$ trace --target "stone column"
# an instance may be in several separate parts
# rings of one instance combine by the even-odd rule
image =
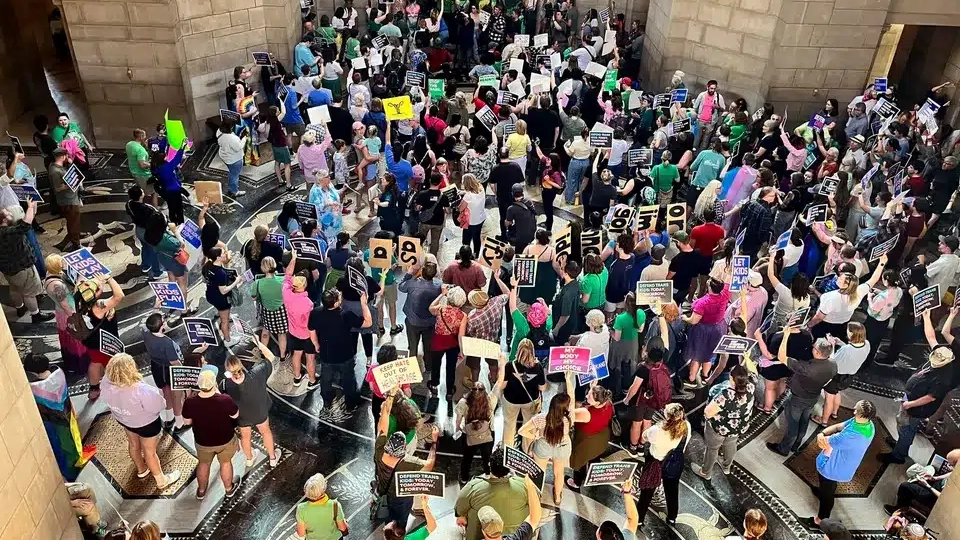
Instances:
[[[5,13],[0,19],[0,77],[4,82],[0,87],[0,125],[9,126],[15,122],[27,111],[35,109],[47,109],[52,103],[43,68],[41,46],[46,46],[48,41],[52,49],[52,40],[48,36],[45,42],[41,36],[48,35],[45,10],[31,3],[18,0],[0,0],[0,12]]]
[[[952,540],[958,537],[960,529],[960,474],[951,474],[944,489],[933,508],[925,524],[928,529],[935,531],[940,540]]]
[[[82,536],[73,513],[66,490],[25,375],[17,348],[13,341],[6,319],[0,322],[0,540],[42,539],[47,540],[80,540]]]

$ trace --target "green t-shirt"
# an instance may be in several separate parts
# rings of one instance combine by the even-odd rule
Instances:
[[[358,39],[354,38],[350,38],[346,41],[344,54],[347,59],[351,60],[360,56],[360,43]]]
[[[306,524],[306,540],[338,540],[343,536],[334,522],[334,508],[337,507],[337,516],[339,520],[346,520],[342,507],[338,501],[328,499],[322,503],[307,501],[297,505],[296,516],[297,522]]]
[[[588,309],[601,308],[605,302],[605,291],[608,279],[608,271],[606,267],[603,267],[600,274],[586,274],[581,277],[580,282],[580,288],[581,294],[589,294],[589,300],[583,306]]]
[[[149,163],[150,159],[146,148],[140,143],[136,141],[129,141],[125,147],[129,170],[133,176],[141,178],[150,178],[152,173],[149,167],[145,169],[140,166],[141,161]]]
[[[639,328],[645,324],[645,313],[642,309],[638,309],[636,313],[636,326],[634,323],[634,318],[625,312],[620,314],[616,317],[612,329],[621,331],[620,341],[633,341],[638,338]]]
[[[655,188],[661,192],[666,192],[671,190],[675,181],[679,178],[679,172],[677,166],[667,163],[662,163],[653,167],[650,175]]]
[[[528,336],[531,330],[530,325],[525,315],[518,309],[511,311],[511,317],[514,324],[514,334],[511,346],[509,359],[512,361],[515,359],[516,351],[519,345],[520,341]],[[545,326],[548,333],[552,331],[553,324],[552,315],[548,314]]]
[[[260,302],[266,310],[273,311],[278,309],[283,306],[282,288],[283,282],[283,275],[275,275],[272,277],[267,277],[261,278],[255,281],[253,287],[253,293],[258,297]]]
[[[425,523],[420,526],[420,527],[404,536],[404,540],[425,540],[430,534],[427,528]]]
[[[396,274],[392,271],[388,271],[384,285],[393,285],[396,281]],[[382,269],[371,267],[371,277],[378,282],[380,281]],[[369,248],[363,251],[364,260],[369,263]],[[391,264],[396,264],[398,259],[394,255],[391,259]]]

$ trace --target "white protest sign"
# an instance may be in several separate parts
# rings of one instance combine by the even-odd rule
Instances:
[[[383,392],[400,385],[419,383],[423,381],[423,375],[419,367],[418,358],[414,356],[379,365],[372,370],[374,378],[381,392]]]

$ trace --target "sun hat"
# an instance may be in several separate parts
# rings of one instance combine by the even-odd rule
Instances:
[[[469,292],[467,296],[469,303],[475,308],[482,308],[486,306],[489,300],[489,295],[484,290],[476,289]]]
[[[932,367],[939,368],[951,363],[954,359],[954,355],[951,349],[946,346],[939,346],[932,351],[929,358]]]
[[[547,317],[547,309],[545,305],[539,302],[537,302],[530,306],[527,315],[527,319],[531,326],[535,327],[539,327],[545,324]]]
[[[503,520],[497,511],[490,506],[483,506],[478,511],[477,516],[480,523],[480,527],[485,537],[494,538],[501,537],[503,532],[504,524]]]

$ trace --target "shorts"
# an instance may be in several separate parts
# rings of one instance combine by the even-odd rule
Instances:
[[[142,438],[150,438],[157,437],[162,431],[162,424],[160,419],[158,416],[154,421],[144,426],[136,428],[132,428],[120,423],[126,430]]]
[[[555,461],[569,460],[572,453],[572,444],[569,440],[555,446],[550,444],[543,439],[539,439],[534,442],[532,449],[534,457],[538,459],[554,460]]]
[[[141,188],[145,195],[151,195],[156,193],[154,186],[150,181],[152,177],[144,177],[134,176],[134,179]]]
[[[282,147],[274,146],[272,147],[274,159],[278,164],[283,164],[287,165],[291,164],[291,156],[289,147],[284,146]]]
[[[197,444],[195,446],[197,454],[197,459],[200,464],[211,464],[215,456],[221,465],[230,462],[239,449],[235,435],[230,441],[225,444],[218,446],[205,446]]]
[[[160,364],[151,361],[150,368],[156,387],[161,389],[170,386],[170,368],[169,364],[165,365]]]
[[[713,255],[704,255],[698,252],[697,267],[699,276],[708,276],[711,270],[713,261]]]
[[[853,383],[854,375],[851,374],[843,375],[838,374],[831,379],[824,388],[825,393],[836,395],[841,391],[846,389]]]
[[[310,338],[299,338],[288,332],[288,345],[291,351],[301,351],[307,354],[315,354],[316,352],[313,344]]]
[[[179,263],[170,255],[158,251],[159,260],[163,269],[177,277],[183,277],[187,271],[187,267]]]
[[[652,420],[655,410],[644,403],[638,403],[640,404],[628,406],[628,416],[632,422],[639,422],[645,420]]]
[[[288,133],[293,133],[297,136],[300,137],[305,133],[306,129],[306,125],[304,123],[300,123],[286,124],[282,124],[286,129]]]
[[[207,295],[206,300],[219,312],[225,311],[229,311],[231,306],[227,297],[223,295],[219,295],[213,296]],[[208,287],[212,287],[209,284]]]
[[[90,362],[106,367],[112,357],[104,353],[97,349],[88,347],[87,352]]]
[[[23,297],[36,297],[43,294],[43,288],[36,266],[32,265],[14,274],[4,274],[5,277],[11,289],[11,292],[16,293]]]
[[[603,311],[608,312],[614,312],[618,310],[624,309],[625,305],[625,302],[614,303],[610,302],[605,302]]]
[[[396,303],[398,299],[398,295],[397,284],[395,283],[393,284],[385,285],[383,291],[383,301],[389,303]]]

